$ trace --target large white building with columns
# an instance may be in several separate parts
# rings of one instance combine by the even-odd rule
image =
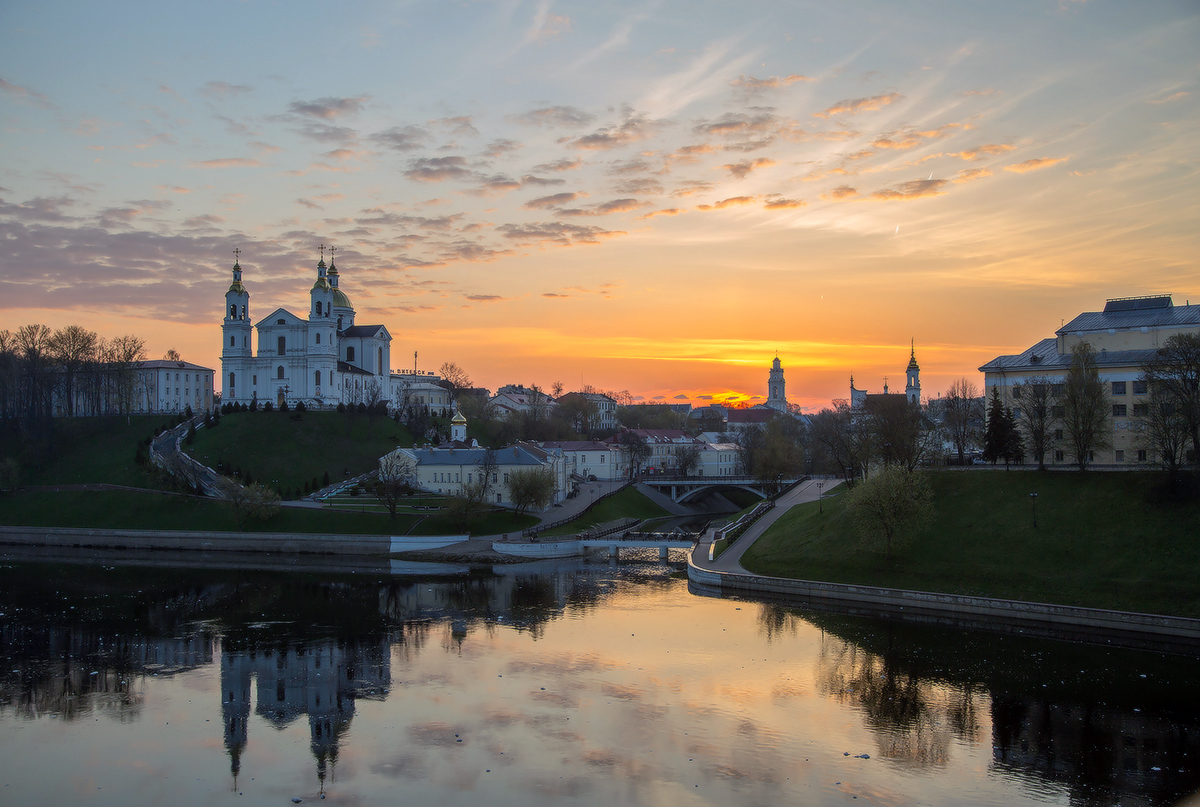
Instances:
[[[349,298],[339,287],[339,273],[332,259],[327,268],[323,255],[317,266],[307,316],[299,316],[281,307],[252,324],[249,292],[243,283],[242,266],[235,260],[232,282],[225,296],[225,314],[222,327],[222,366],[223,402],[248,404],[255,399],[261,404],[304,401],[307,406],[328,407],[343,403],[396,401],[403,377],[392,378],[390,348],[392,337],[384,325],[356,325],[355,311]],[[437,380],[426,375],[421,381]]]

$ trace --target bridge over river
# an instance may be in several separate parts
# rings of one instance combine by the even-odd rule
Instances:
[[[696,498],[711,490],[734,488],[745,490],[767,499],[778,490],[786,488],[809,477],[802,475],[787,476],[768,483],[758,478],[747,475],[725,476],[651,476],[639,477],[640,483],[653,488],[669,496],[674,502],[685,503]]]

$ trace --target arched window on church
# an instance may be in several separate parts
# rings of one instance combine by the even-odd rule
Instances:
[[[382,348],[378,348],[378,361],[376,369],[376,373],[383,374],[383,367]]]
[[[230,346],[233,347],[235,346],[235,336],[231,334],[230,339]]]
[[[351,362],[355,361],[355,350],[353,346],[348,346],[346,353],[346,361]]]
[[[277,369],[277,379],[281,380],[285,378],[285,372],[284,368],[281,364]]]
[[[316,370],[315,373],[315,385],[318,389],[321,385],[321,370]]]
[[[237,319],[237,305],[233,303],[230,307],[230,319]]]
[[[282,356],[285,355],[286,349],[286,337],[281,335],[278,339],[277,345],[278,355]]]
[[[231,372],[229,375],[229,386],[231,391],[235,388],[235,374]]]
[[[316,332],[316,344],[321,344],[321,336],[320,332]]]

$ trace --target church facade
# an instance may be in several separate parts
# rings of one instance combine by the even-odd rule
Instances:
[[[305,317],[279,307],[252,325],[249,293],[243,284],[240,264],[235,260],[232,282],[225,296],[225,314],[222,326],[222,365],[223,401],[232,403],[305,402],[306,406],[321,408],[354,403],[392,402],[396,397],[390,369],[392,337],[384,325],[358,325],[355,320],[355,311],[349,298],[339,287],[339,274],[332,258],[327,268],[322,254],[310,294],[310,307]]]

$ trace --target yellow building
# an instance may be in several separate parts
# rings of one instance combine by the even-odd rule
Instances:
[[[985,374],[985,394],[990,398],[993,387],[999,389],[1003,403],[1019,415],[1022,403],[1022,389],[1030,378],[1043,377],[1053,384],[1062,384],[1071,363],[1072,349],[1084,341],[1095,349],[1099,374],[1111,397],[1113,434],[1110,447],[1096,452],[1091,461],[1103,465],[1127,466],[1157,462],[1153,450],[1140,439],[1139,417],[1147,406],[1146,385],[1141,379],[1141,368],[1170,336],[1182,333],[1200,334],[1200,304],[1175,306],[1170,295],[1109,299],[1102,311],[1082,313],[1058,330],[1055,337],[1045,339],[1019,354],[996,357],[978,369]],[[1061,423],[1052,426],[1052,436],[1046,457],[1047,466],[1073,464],[1075,460],[1062,433]],[[1036,464],[1035,458],[1026,457],[1027,464]]]

